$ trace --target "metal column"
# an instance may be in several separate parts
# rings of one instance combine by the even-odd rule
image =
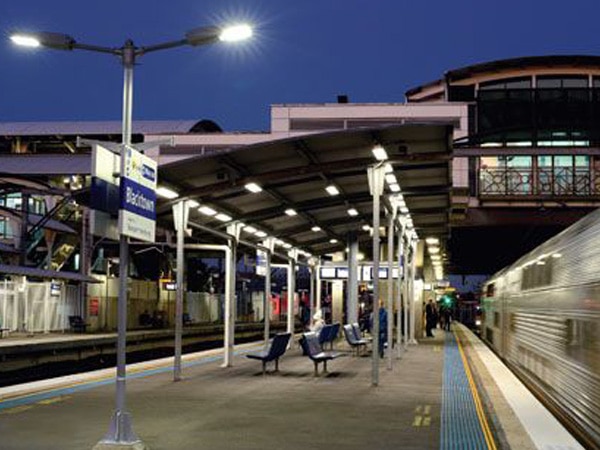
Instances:
[[[353,232],[348,235],[348,245],[349,249],[348,256],[348,270],[347,291],[346,295],[347,303],[347,323],[358,323],[358,247],[359,249],[357,233]]]
[[[387,294],[387,339],[388,343],[387,364],[387,369],[392,371],[393,365],[393,353],[392,349],[393,337],[393,321],[394,317],[393,312],[393,293],[394,289],[393,276],[393,258],[394,234],[395,206],[393,209],[388,215],[388,236],[387,251],[388,273],[388,281],[387,286],[388,290]]]
[[[406,336],[406,332],[402,334],[403,322],[402,317],[406,315],[406,309],[403,310],[402,301],[403,297],[402,292],[402,269],[403,237],[403,227],[401,223],[398,229],[397,250],[398,275],[397,282],[397,354],[397,358],[400,358],[402,354],[402,343],[403,335]]]
[[[224,309],[225,314],[224,335],[224,359],[222,367],[231,367],[233,355],[233,344],[231,339],[232,335],[231,333],[233,325],[232,308],[232,296],[234,295],[232,292],[232,274],[233,270],[232,265],[232,249],[235,244],[231,240],[228,244],[228,249],[225,255],[225,304]]]
[[[294,316],[293,312],[295,288],[295,263],[294,259],[290,258],[288,265],[287,272],[287,289],[288,293],[287,312],[287,332],[294,334]]]
[[[314,324],[314,316],[317,311],[321,309],[322,292],[321,279],[320,275],[321,269],[320,260],[315,267],[316,273],[316,290],[314,310],[311,310],[311,318],[310,322],[312,327]]]
[[[273,249],[273,243],[271,238],[264,243],[268,248],[269,251],[265,252],[266,260],[265,282],[264,301],[263,311],[264,321],[264,335],[265,345],[267,345],[270,335],[271,302],[271,253]]]
[[[383,165],[379,165],[368,168],[368,177],[371,194],[373,198],[373,235],[372,239],[373,253],[373,327],[372,331],[373,335],[372,354],[372,386],[378,386],[379,382],[379,332],[380,328],[379,317],[379,267],[380,263],[379,246],[380,208],[380,197],[383,191],[383,186],[385,171]]]
[[[177,289],[176,294],[175,329],[174,369],[174,381],[179,381],[181,378],[182,338],[183,324],[183,310],[185,258],[184,257],[184,235],[188,217],[189,206],[187,201],[179,201],[173,208],[174,223],[177,234],[176,261],[177,270],[176,279],[176,285]]]
[[[418,343],[415,338],[416,311],[415,308],[414,281],[416,261],[416,242],[411,235],[410,244],[411,259],[410,268],[410,276],[408,280],[409,292],[410,312],[411,316],[410,325],[410,337],[409,343],[414,345]]]

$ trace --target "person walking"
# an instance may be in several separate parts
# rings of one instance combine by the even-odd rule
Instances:
[[[432,330],[435,326],[436,316],[435,307],[432,299],[430,299],[426,306],[425,312],[426,318],[426,337],[434,337]]]

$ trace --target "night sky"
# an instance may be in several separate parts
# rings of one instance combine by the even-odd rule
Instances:
[[[521,56],[552,54],[598,54],[600,39],[598,24],[600,5],[597,0],[547,1],[508,0],[502,1],[481,0],[435,1],[370,0],[220,1],[183,0],[161,1],[103,0],[31,0],[0,2],[0,26],[4,38],[0,46],[0,121],[101,120],[120,120],[121,109],[122,71],[117,59],[108,55],[40,49],[27,50],[13,46],[7,38],[14,30],[41,30],[69,33],[80,42],[118,47],[129,37],[139,46],[180,38],[191,28],[242,19],[256,24],[254,41],[232,47],[222,44],[201,48],[186,47],[148,55],[140,60],[135,74],[134,119],[213,119],[226,130],[268,130],[270,104],[335,102],[337,94],[347,94],[352,102],[401,102],[406,89],[441,77],[444,71],[479,62]]]

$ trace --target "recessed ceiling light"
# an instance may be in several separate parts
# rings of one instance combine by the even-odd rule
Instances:
[[[201,213],[208,216],[213,216],[217,214],[217,211],[212,208],[208,206],[204,205],[205,206],[202,206],[197,210]]]
[[[250,182],[252,183],[248,183],[243,187],[249,191],[253,193],[258,193],[262,191],[263,190],[262,187],[257,184],[258,183]]]
[[[263,238],[267,236],[267,233],[263,231],[259,231],[261,230],[255,232],[255,235],[260,238]]]
[[[179,197],[179,194],[175,191],[166,187],[162,186],[159,186],[156,190],[156,194],[162,197],[169,199],[173,199]]]
[[[351,208],[347,210],[348,215],[353,216],[358,216],[359,214],[359,213],[355,208]]]
[[[223,222],[227,222],[232,220],[232,217],[228,215],[223,213],[220,213],[216,215],[216,219]]]
[[[329,243],[330,242],[331,244],[335,244],[339,241],[336,239],[330,239]]]
[[[335,196],[340,194],[339,189],[334,185],[329,185],[324,189],[330,194],[328,195]]]
[[[191,208],[196,208],[200,206],[199,202],[198,202],[195,200],[188,200],[187,203]]]
[[[386,151],[382,146],[378,145],[379,146],[375,146],[372,150],[372,152],[375,158],[380,161],[387,160],[388,156]]]
[[[285,210],[285,214],[289,216],[296,216],[297,214],[297,213],[294,209],[290,208]]]
[[[257,229],[254,227],[250,225],[246,226],[242,229],[246,232],[252,234],[256,233]]]
[[[322,230],[321,227],[317,226],[314,226],[310,229],[314,232],[318,232]]]
[[[400,186],[397,184],[389,184],[389,187],[392,192],[400,192]]]

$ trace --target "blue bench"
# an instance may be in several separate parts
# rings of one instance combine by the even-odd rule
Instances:
[[[334,324],[326,325],[320,330],[318,338],[320,344],[322,348],[325,348],[325,344],[330,343],[330,349],[333,350],[333,344],[335,340],[338,336],[340,327],[340,323],[336,323]]]
[[[278,364],[279,358],[285,353],[292,333],[277,333],[274,337],[269,348],[265,348],[263,351],[256,353],[251,353],[246,355],[247,358],[254,359],[262,361],[263,376],[266,374],[266,364],[271,361],[275,361],[275,372],[278,372]]]
[[[354,326],[351,324],[346,324],[343,328],[344,334],[346,339],[348,343],[351,347],[354,352],[355,347],[357,351],[357,357],[359,354],[361,346],[366,348],[366,346],[370,342],[364,339],[360,335],[357,337]]]
[[[313,332],[303,333],[304,340],[303,338],[301,341],[305,354],[313,361],[315,370],[315,376],[318,376],[318,364],[322,362],[324,366],[323,373],[327,373],[327,361],[332,360],[343,355],[343,354],[331,351],[324,351],[321,346],[319,339],[316,333]]]

